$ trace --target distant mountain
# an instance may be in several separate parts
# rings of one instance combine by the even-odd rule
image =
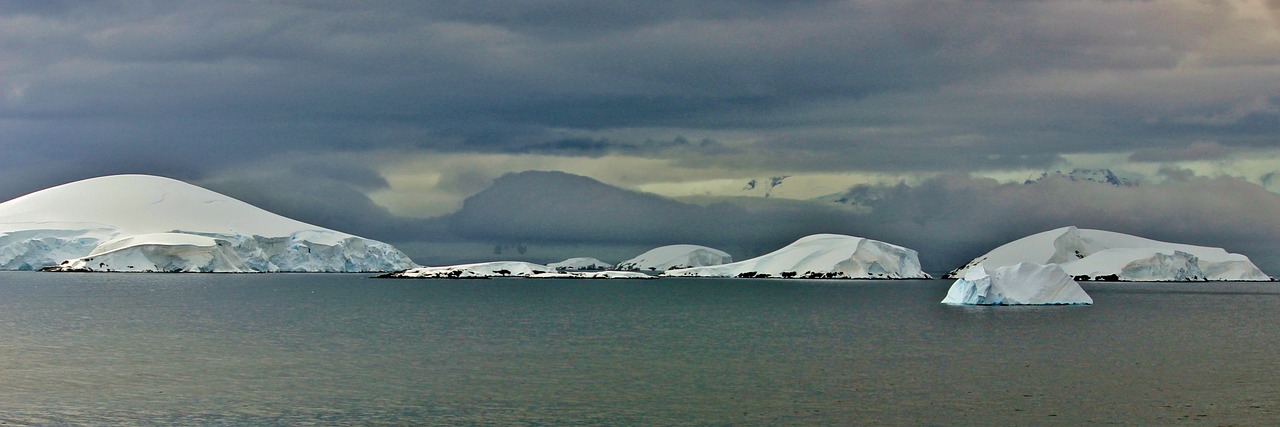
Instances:
[[[460,210],[445,219],[453,231],[473,239],[489,240],[498,243],[553,240],[577,242],[592,242],[600,240],[661,243],[671,241],[679,236],[709,232],[721,224],[734,208],[697,206],[646,193],[627,190],[605,184],[590,178],[561,172],[541,171],[528,171],[501,176],[487,189],[465,200]]]
[[[42,190],[0,204],[0,270],[35,270],[45,268],[63,271],[196,272],[362,272],[401,270],[415,265],[408,257],[390,245],[283,217],[226,196],[181,181],[149,175],[116,175],[79,181]]]
[[[1046,172],[1042,173],[1040,177],[1033,180],[1029,179],[1024,183],[1031,184],[1044,180],[1050,177],[1061,177],[1074,182],[1094,182],[1107,184],[1122,187],[1132,187],[1140,185],[1137,179],[1122,178],[1109,169],[1074,169],[1065,173],[1060,171]]]

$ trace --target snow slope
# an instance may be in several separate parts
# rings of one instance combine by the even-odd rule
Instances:
[[[546,265],[515,261],[496,261],[448,266],[426,267],[418,267],[386,274],[378,277],[393,278],[477,278],[500,277],[526,277],[555,271]]]
[[[399,270],[415,266],[409,258],[390,245],[286,218],[212,191],[172,179],[146,175],[115,175],[84,180],[45,189],[0,204],[0,270],[32,270],[44,268],[66,271],[295,272],[362,272]]]
[[[963,277],[969,269],[981,264],[990,269],[1026,262],[1059,265],[1067,274],[1079,279],[1137,281],[1266,281],[1271,279],[1260,270],[1244,255],[1228,253],[1225,249],[1163,242],[1115,232],[1064,227],[1028,236],[1003,245],[973,260],[944,277],[951,278]]]
[[[589,279],[653,279],[657,277],[638,272],[610,271],[583,271],[579,272],[563,271],[557,271],[549,266],[525,262],[513,261],[496,261],[448,266],[421,267],[385,274],[377,277],[384,278],[429,278],[474,279],[498,277]]]
[[[617,265],[616,270],[661,271],[693,267],[719,265],[732,262],[732,257],[726,252],[703,246],[684,244],[677,244],[655,248]]]
[[[531,278],[551,278],[574,279],[638,279],[643,280],[654,279],[658,279],[657,276],[635,271],[574,271],[572,272],[561,272],[537,274],[529,276]]]
[[[887,243],[858,237],[832,234],[818,234],[805,237],[774,252],[755,258],[728,264],[665,271],[662,276],[685,277],[738,277],[833,278],[894,279],[917,278],[930,278],[928,274],[922,272],[916,251]]]
[[[579,257],[577,258],[572,258],[556,263],[547,264],[547,266],[557,271],[590,270],[604,270],[612,268],[612,264],[604,262],[595,258],[585,257]]]
[[[982,264],[969,269],[964,277],[953,283],[942,303],[965,305],[1045,305],[1092,304],[1093,300],[1078,284],[1057,265],[1047,265],[1024,262],[1009,266],[1003,266],[988,272]]]

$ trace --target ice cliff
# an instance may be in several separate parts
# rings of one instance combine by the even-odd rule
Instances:
[[[853,236],[830,234],[819,234],[805,237],[776,251],[759,257],[728,264],[672,270],[667,270],[662,276],[683,277],[796,278],[905,279],[910,278],[930,278],[921,269],[916,251],[887,243]]]
[[[1167,281],[1266,281],[1271,279],[1253,264],[1246,256],[1228,252],[1224,249],[1163,242],[1115,232],[1065,227],[1028,236],[998,247],[944,276],[948,278],[964,277],[967,271],[981,263],[990,269],[1026,262],[1058,265],[1077,280]]]
[[[390,245],[286,218],[218,193],[172,179],[146,175],[117,175],[84,180],[53,187],[0,203],[0,269],[15,270],[169,272],[364,272],[401,270],[415,266],[408,257]]]
[[[942,303],[962,305],[1049,305],[1092,304],[1093,300],[1072,278],[1057,265],[1047,265],[1024,262],[1009,266],[1002,266],[989,271],[981,264],[967,270],[965,276],[953,283]]]

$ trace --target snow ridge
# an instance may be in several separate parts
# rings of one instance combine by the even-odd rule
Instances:
[[[657,272],[694,267],[720,265],[732,262],[732,256],[721,250],[703,246],[687,244],[678,244],[655,248],[633,258],[619,263],[615,268],[616,270]]]
[[[1108,231],[1064,227],[1031,235],[1000,246],[943,276],[947,278],[961,278],[969,270],[980,264],[992,269],[1024,262],[1058,265],[1077,280],[1160,281],[1267,281],[1272,279],[1253,264],[1245,255],[1228,253],[1225,249],[1164,242]]]
[[[665,271],[662,276],[681,277],[795,278],[899,279],[916,278],[931,278],[921,270],[917,252],[907,248],[865,238],[833,234],[818,234],[805,237],[774,252],[755,258],[728,264]]]
[[[546,265],[515,261],[494,261],[447,266],[420,267],[384,274],[376,277],[383,278],[458,279],[482,279],[508,277],[531,278],[601,279],[654,279],[658,277],[638,272],[628,271],[558,271]]]

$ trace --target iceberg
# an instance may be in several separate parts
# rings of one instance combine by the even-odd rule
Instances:
[[[989,272],[982,263],[967,270],[965,276],[953,283],[942,303],[962,305],[1092,305],[1093,299],[1058,265],[1047,265],[1025,262],[1009,266],[998,267]]]
[[[1078,280],[1158,281],[1267,281],[1272,280],[1242,254],[1228,253],[1225,249],[1164,242],[1109,231],[1064,227],[1024,237],[996,248],[944,276],[951,279],[964,277],[969,270],[981,264],[990,269],[1025,262],[1059,265],[1067,274]]]
[[[181,181],[149,175],[113,175],[69,183],[28,194],[0,204],[0,270],[97,271],[134,272],[369,272],[402,270],[416,265],[404,254],[388,244],[312,225],[277,215],[235,199]]]
[[[661,275],[675,277],[792,278],[898,279],[931,278],[921,270],[917,252],[907,248],[865,238],[833,234],[818,234],[805,237],[772,253],[742,261],[720,265],[668,270]]]
[[[694,267],[720,265],[732,262],[732,256],[725,252],[720,250],[703,246],[687,244],[678,244],[655,248],[633,258],[618,264],[614,269],[626,271],[646,271],[657,272]]]

